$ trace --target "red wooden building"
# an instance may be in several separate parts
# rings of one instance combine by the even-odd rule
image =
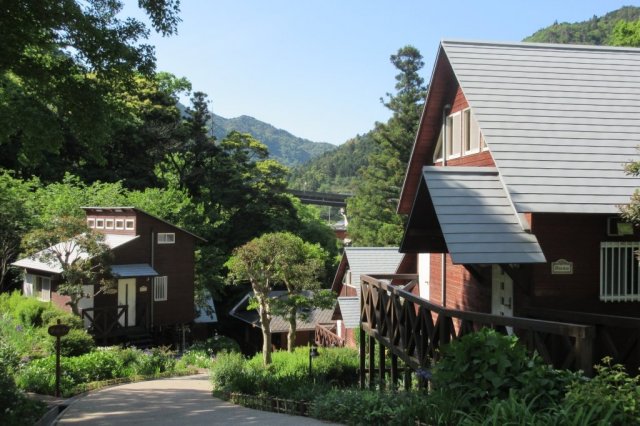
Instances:
[[[436,345],[473,328],[474,321],[505,326],[508,333],[521,326],[533,332],[530,346],[553,360],[554,353],[569,348],[564,362],[567,366],[581,356],[581,369],[607,354],[635,369],[640,363],[640,270],[637,255],[640,245],[639,229],[621,221],[618,206],[628,204],[640,180],[624,172],[624,164],[636,158],[640,135],[640,49],[522,43],[441,42],[397,211],[410,216],[399,251],[418,254],[418,281],[425,304],[407,297],[418,311],[453,319],[451,327],[443,323],[439,333],[427,325],[424,332],[431,352]],[[371,336],[390,336],[387,345],[396,345],[386,320],[377,320],[362,309]],[[384,310],[387,287],[376,279],[368,281],[380,289],[366,303]],[[465,312],[492,314],[514,319],[508,324],[488,316],[468,316]],[[562,335],[561,344],[551,346],[549,334]],[[551,320],[555,323],[526,322],[517,318]],[[429,354],[421,352],[415,365],[421,365]]]
[[[117,282],[117,288],[110,292],[96,294],[97,289],[92,286],[85,286],[85,297],[79,305],[86,326],[97,338],[110,339],[135,335],[147,336],[169,330],[175,330],[193,321],[196,316],[194,305],[194,253],[197,243],[201,238],[161,219],[134,207],[84,207],[88,227],[105,235],[105,242],[113,252],[111,271]],[[61,269],[59,265],[44,263],[32,257],[18,260],[14,265],[25,269],[23,294],[37,297],[41,300],[50,301],[64,309],[69,309],[68,298],[57,293]]]

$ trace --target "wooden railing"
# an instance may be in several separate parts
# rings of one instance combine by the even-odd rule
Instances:
[[[123,324],[128,324],[128,305],[118,305],[120,306],[86,308],[82,310],[82,319],[88,319],[89,323],[89,330],[94,337],[104,339],[112,335],[116,329],[122,327],[118,320],[123,319]]]
[[[614,363],[624,365],[629,373],[637,376],[640,365],[640,318],[570,311],[563,311],[539,308],[530,308],[522,310],[525,316],[541,319],[559,321],[570,321],[576,323],[593,326],[596,331],[594,341],[594,360],[598,361],[605,357],[611,357]]]
[[[594,327],[585,325],[488,314],[447,309],[433,304],[393,285],[418,279],[416,275],[379,275],[371,276],[361,275],[361,315],[360,354],[361,386],[365,381],[365,332],[369,337],[369,383],[372,387],[375,380],[375,341],[379,342],[379,360],[380,386],[384,386],[385,374],[385,347],[391,354],[391,379],[395,387],[398,377],[397,358],[401,359],[404,363],[415,370],[429,367],[431,362],[438,359],[440,346],[484,327],[490,327],[502,333],[514,333],[530,351],[537,351],[545,361],[559,368],[581,369],[588,375],[592,375]]]
[[[317,324],[315,330],[315,344],[322,347],[343,347],[345,344],[345,340],[343,339],[334,332],[335,328],[335,324]]]

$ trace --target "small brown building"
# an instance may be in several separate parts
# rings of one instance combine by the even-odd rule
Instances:
[[[117,287],[113,291],[96,294],[96,288],[85,286],[86,297],[82,299],[79,307],[86,326],[96,337],[107,339],[143,332],[156,333],[180,327],[193,321],[196,315],[194,305],[194,253],[197,243],[201,238],[170,223],[134,207],[85,207],[87,227],[105,235],[105,242],[113,252],[111,271],[117,282]],[[50,301],[64,309],[68,309],[68,297],[60,295],[57,291],[61,267],[39,261],[34,257],[19,260],[12,265],[25,268],[23,291],[24,295],[37,297],[41,300]]]

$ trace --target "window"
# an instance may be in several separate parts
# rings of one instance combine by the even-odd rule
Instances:
[[[158,233],[157,236],[157,240],[158,244],[174,244],[175,242],[175,233]]]
[[[438,139],[434,153],[433,160],[434,163],[442,162],[443,161],[442,142],[443,132],[441,131],[439,135]]]
[[[96,219],[96,228],[99,229],[103,229],[104,227],[104,219]]]
[[[95,220],[93,218],[89,218],[88,220],[87,218],[87,226],[90,228],[94,228],[95,226]]]
[[[166,301],[167,299],[168,281],[167,276],[162,276],[160,277],[155,277],[153,280],[153,289],[154,301]]]
[[[452,114],[446,117],[443,129],[438,138],[434,152],[434,163],[443,161],[443,135],[446,136],[446,145],[445,147],[446,159],[457,158],[466,155],[474,154],[486,149],[486,145],[478,124],[473,115],[470,108]]]
[[[105,229],[114,229],[114,220],[112,219],[106,219],[105,222]]]
[[[640,300],[639,270],[639,264],[636,254],[640,247],[640,242],[602,242],[600,253],[600,299],[604,301],[636,301]]]
[[[116,219],[115,222],[115,229],[118,230],[123,230],[124,228],[124,220],[120,219]]]
[[[127,219],[125,222],[125,228],[128,230],[133,230],[134,228],[134,220],[132,219]]]

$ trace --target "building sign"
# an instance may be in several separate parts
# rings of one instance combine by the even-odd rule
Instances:
[[[148,289],[147,286],[141,286],[139,289],[139,290],[142,294],[142,292],[147,292]]]
[[[565,259],[560,259],[551,263],[551,273],[555,275],[569,275],[573,274],[573,262],[570,262]]]

